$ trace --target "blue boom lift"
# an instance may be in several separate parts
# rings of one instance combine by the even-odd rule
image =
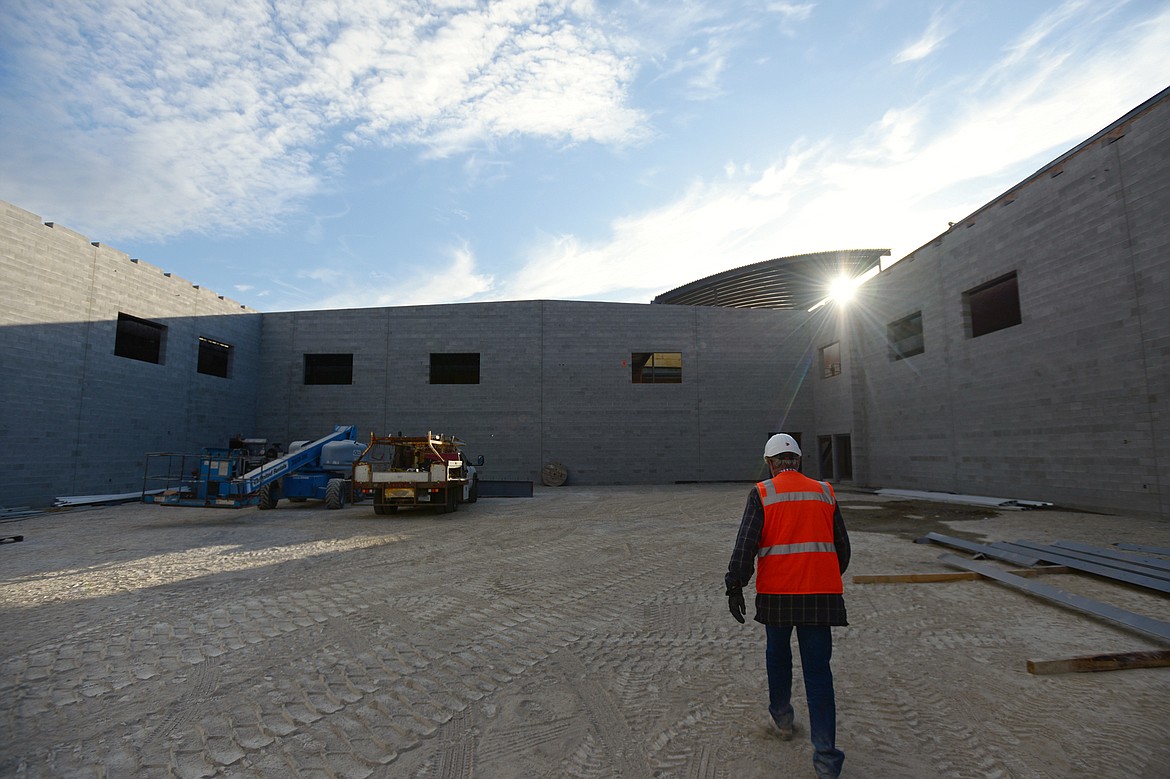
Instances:
[[[282,496],[294,501],[323,499],[329,509],[338,509],[351,500],[352,465],[366,447],[356,442],[356,427],[336,425],[333,433],[310,443],[295,447],[289,453],[244,472],[245,459],[238,450],[215,448],[204,449],[201,455],[183,455],[168,453],[147,454],[143,494],[143,502],[169,505],[237,508],[255,504],[261,509],[274,509]],[[149,489],[149,485],[161,480],[166,484],[161,490]],[[159,461],[166,461],[165,473],[157,473]]]

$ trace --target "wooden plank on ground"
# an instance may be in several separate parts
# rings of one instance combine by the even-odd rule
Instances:
[[[947,553],[938,558],[944,563],[959,568],[980,573],[987,577],[1041,598],[1055,602],[1071,609],[1096,616],[1165,641],[1170,641],[1170,623],[1150,618],[1095,600],[1063,591],[1054,587],[1011,574],[991,564],[969,560]]]
[[[928,573],[855,575],[851,578],[853,583],[863,584],[876,583],[929,583],[985,579],[981,574],[971,571],[963,572],[932,572]],[[1066,566],[1054,565],[1012,570],[1008,572],[1022,576],[1029,576],[1070,573],[1072,569]]]
[[[1162,667],[1170,667],[1170,650],[1153,650],[1083,656],[1054,660],[1027,660],[1027,672],[1034,674],[1054,674],[1074,672],[1092,672]]]

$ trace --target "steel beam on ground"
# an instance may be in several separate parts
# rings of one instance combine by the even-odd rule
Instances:
[[[970,571],[962,572],[940,572],[897,574],[860,574],[852,576],[852,582],[858,584],[889,583],[932,583],[981,579],[981,574]],[[1065,566],[1052,565],[1011,570],[1010,573],[1022,576],[1034,576],[1038,575],[1071,573],[1072,569]]]
[[[983,556],[1001,560],[1015,564],[1030,567],[1035,566],[1040,562],[1039,558],[1030,555],[1021,551],[1013,551],[997,549],[989,545],[974,542],[933,532],[915,540],[915,543],[934,543],[959,549]]]
[[[1112,545],[1120,549],[1141,552],[1150,553],[1167,556],[1170,556],[1170,548],[1150,546],[1121,542],[1116,542]]]
[[[1038,554],[1044,561],[1068,566],[1077,570],[1170,594],[1170,580],[1148,573],[1136,572],[1120,563],[1107,564],[1110,561],[1087,559],[1080,553],[1065,551],[1026,541],[1021,541],[1007,546],[1017,547],[1020,554],[1029,553]]]
[[[1164,560],[1124,551],[1094,546],[1073,541],[1059,540],[1052,543],[1051,546],[1080,552],[1107,559],[1120,561],[1166,573],[1170,573],[1170,560]]]
[[[976,572],[1014,588],[1081,612],[1091,614],[1134,630],[1170,642],[1170,623],[1153,619],[1098,601],[1064,591],[1041,582],[1033,581],[1007,572],[988,563],[964,559],[946,552],[939,559],[946,564],[963,569]]]

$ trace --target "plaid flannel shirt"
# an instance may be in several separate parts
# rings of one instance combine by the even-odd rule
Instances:
[[[819,625],[842,626],[848,624],[845,603],[842,595],[833,593],[815,594],[757,594],[755,620],[766,625]],[[753,487],[748,498],[725,580],[727,591],[744,588],[753,576],[764,521],[764,511],[757,489]],[[841,573],[848,567],[851,554],[850,542],[839,505],[834,503],[834,541]]]

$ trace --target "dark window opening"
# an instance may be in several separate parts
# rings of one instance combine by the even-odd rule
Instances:
[[[353,354],[304,354],[304,385],[351,385],[353,376]]]
[[[839,341],[821,348],[822,377],[827,378],[841,374],[842,369],[841,365],[840,346]]]
[[[480,384],[480,353],[430,353],[430,384]]]
[[[828,479],[833,478],[833,463],[832,440],[831,436],[819,436],[817,440],[818,441],[819,463],[819,474],[821,479]]]
[[[116,356],[162,365],[164,355],[166,326],[121,313],[118,317],[114,352]]]
[[[889,359],[893,361],[904,359],[924,352],[924,341],[921,311],[908,316],[888,325]]]
[[[835,467],[834,478],[846,481],[853,480],[851,445],[851,435],[835,435],[834,440],[834,455]]]
[[[1005,276],[964,293],[964,299],[970,323],[970,337],[977,337],[1022,323],[1017,277],[1015,272]]]
[[[225,378],[229,378],[232,352],[231,345],[203,337],[199,337],[199,348],[197,364],[197,373]]]
[[[663,383],[678,384],[682,383],[682,354],[675,352],[662,352],[642,353],[631,353],[631,383]]]

